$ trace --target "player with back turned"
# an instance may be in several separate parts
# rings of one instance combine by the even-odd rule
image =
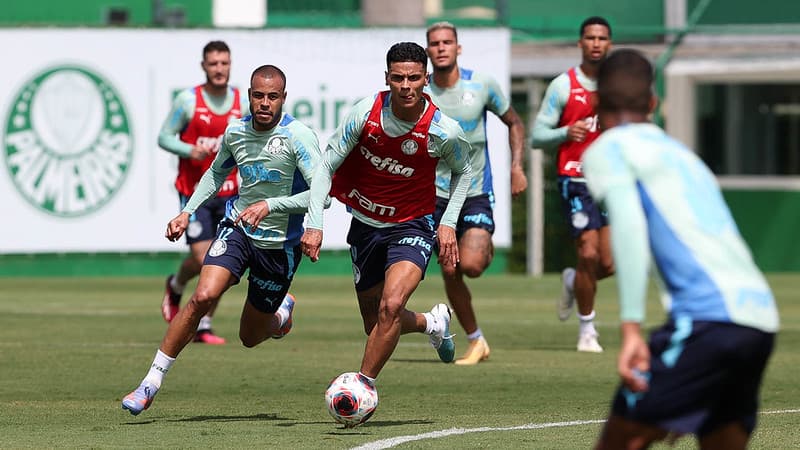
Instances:
[[[633,50],[621,50],[612,55],[599,66],[597,84],[599,126],[605,131],[583,155],[583,171],[592,195],[607,206],[611,225],[611,244],[616,265],[620,304],[622,341],[616,365],[622,382],[614,398],[611,414],[597,443],[597,449],[642,449],[669,435],[695,434],[702,449],[744,450],[756,423],[760,384],[772,349],[779,323],[773,294],[740,235],[713,174],[696,154],[647,119],[657,102],[652,94],[653,67],[643,55]],[[641,334],[651,261],[654,265],[668,313],[668,322],[651,333],[648,346]]]

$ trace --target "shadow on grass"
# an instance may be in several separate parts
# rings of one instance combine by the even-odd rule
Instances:
[[[282,421],[291,420],[291,419],[274,414],[262,414],[244,415],[235,416],[215,415],[214,416],[208,415],[179,418],[152,419],[139,422],[128,422],[124,425],[143,425],[155,423],[166,422],[225,422],[248,421]]]
[[[367,435],[372,434],[367,430],[370,428],[385,427],[398,426],[431,424],[436,422],[429,420],[417,420],[391,421],[370,421],[355,428],[344,428],[343,426],[339,426],[334,430],[323,434],[332,435]]]

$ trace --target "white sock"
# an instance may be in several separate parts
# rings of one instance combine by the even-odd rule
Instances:
[[[433,334],[436,329],[435,327],[437,324],[433,316],[430,312],[423,313],[424,317],[425,317],[427,322],[426,325],[425,333],[429,335]]]
[[[565,277],[565,282],[569,289],[574,289],[574,283],[576,272],[577,271],[570,271]]]
[[[585,333],[589,333],[598,334],[594,326],[593,320],[597,313],[593,310],[589,315],[582,315],[578,312],[579,324],[579,332],[582,336]]]
[[[185,288],[185,284],[179,284],[177,276],[172,276],[170,279],[170,287],[173,292],[177,294],[182,294]]]
[[[468,340],[471,341],[475,340],[481,337],[482,335],[482,331],[479,327],[476,331],[467,335]]]
[[[206,315],[201,318],[201,319],[198,326],[197,331],[211,330],[212,326],[211,328],[212,319],[210,316]]]
[[[360,375],[366,379],[370,384],[373,388],[375,385],[375,383],[376,379],[365,375],[361,372],[359,372],[359,376]]]
[[[159,349],[157,352],[151,367],[144,380],[154,385],[158,388],[160,388],[164,377],[175,361],[175,358],[170,357],[165,354]]]
[[[279,322],[279,328],[284,326],[288,320],[290,316],[288,305],[286,303],[286,297],[285,297],[275,314],[278,318]]]

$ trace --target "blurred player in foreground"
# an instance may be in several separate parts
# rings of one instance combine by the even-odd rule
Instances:
[[[598,69],[598,112],[602,135],[583,155],[583,171],[593,197],[606,203],[610,217],[612,250],[617,267],[622,326],[622,342],[617,366],[622,382],[613,401],[612,411],[597,444],[598,449],[641,449],[669,435],[696,434],[702,449],[744,449],[756,423],[760,383],[778,331],[778,316],[772,292],[754,262],[723,199],[714,176],[696,154],[647,121],[656,101],[651,92],[653,72],[650,62],[635,50],[621,50],[611,55]],[[669,315],[669,321],[650,335],[649,346],[643,339],[640,328],[645,316],[649,263],[652,257],[659,275]]]
[[[189,225],[189,217],[202,203],[215,196],[233,170],[238,167],[242,180],[239,196],[229,201],[226,215],[204,261],[197,286],[191,298],[170,323],[149,371],[138,388],[123,399],[122,407],[135,416],[148,408],[161,386],[164,377],[183,348],[190,342],[200,320],[227,289],[238,283],[249,268],[247,298],[241,315],[239,337],[244,347],[253,347],[269,338],[280,339],[291,330],[294,299],[288,291],[302,256],[298,243],[303,231],[303,214],[307,208],[309,196],[308,185],[320,156],[317,137],[312,130],[282,111],[286,96],[286,77],[276,66],[266,65],[258,68],[252,73],[249,92],[250,115],[230,125],[223,136],[218,154],[181,213],[167,224],[166,237],[172,241],[179,239]]]
[[[532,131],[532,143],[534,147],[549,148],[558,146],[557,163],[558,188],[561,195],[562,210],[576,246],[577,254],[577,267],[564,269],[562,273],[562,292],[558,302],[558,317],[563,321],[568,319],[577,301],[579,328],[577,351],[598,353],[603,351],[598,341],[598,333],[594,325],[595,313],[594,306],[598,280],[611,276],[614,270],[609,241],[609,230],[606,214],[589,194],[581,168],[581,156],[585,150],[600,134],[593,99],[595,91],[597,69],[611,47],[611,27],[604,18],[594,16],[583,21],[580,28],[578,45],[582,54],[581,64],[556,77],[548,87]]]
[[[240,118],[247,109],[246,99],[242,99],[239,90],[229,85],[231,59],[229,47],[223,41],[211,41],[203,49],[203,59],[200,65],[206,76],[206,83],[182,91],[175,97],[170,111],[160,130],[158,140],[159,146],[179,157],[178,173],[175,183],[182,209],[194,192],[201,177],[211,164],[218,150],[222,135],[229,123]],[[171,321],[178,311],[182,294],[186,284],[200,272],[204,257],[216,233],[218,223],[224,218],[226,202],[238,192],[237,172],[233,170],[215,197],[199,207],[191,216],[186,233],[186,240],[191,252],[184,258],[177,273],[168,276],[162,303],[162,315],[167,322]],[[210,344],[225,344],[225,339],[214,334],[210,324],[218,303],[214,301],[207,314],[200,320],[194,341]]]
[[[511,193],[514,198],[527,188],[527,179],[523,168],[524,128],[522,121],[494,79],[490,77],[459,66],[457,60],[461,50],[455,26],[447,22],[437,22],[427,29],[427,52],[434,67],[427,90],[435,104],[447,115],[458,121],[470,144],[470,161],[473,172],[473,178],[456,226],[460,261],[456,266],[442,265],[442,274],[448,299],[460,323],[467,335],[469,346],[462,358],[455,361],[456,365],[473,365],[489,357],[490,349],[477,320],[472,304],[472,296],[463,276],[474,278],[481,276],[493,259],[492,235],[495,228],[493,215],[494,199],[492,175],[486,131],[487,111],[491,111],[508,127],[511,156]],[[450,181],[450,168],[442,162],[437,171],[436,183],[437,189],[436,219],[440,218],[448,204]]]
[[[455,266],[458,262],[458,248],[455,233],[455,224],[471,179],[468,142],[457,122],[441,113],[422,90],[427,83],[427,56],[424,49],[415,43],[405,42],[392,45],[387,54],[385,80],[390,89],[360,100],[330,139],[311,186],[308,226],[301,242],[303,252],[314,261],[318,259],[323,236],[323,202],[329,192],[348,206],[353,216],[347,238],[351,250],[355,287],[365,331],[368,336],[360,371],[362,381],[372,384],[396,347],[402,333],[426,332],[441,361],[453,362],[455,349],[449,330],[450,312],[446,304],[438,304],[428,313],[421,314],[405,309],[409,298],[423,278],[434,247],[434,241],[438,239],[440,264]],[[452,170],[451,199],[438,228],[434,229],[433,215],[436,201],[434,179],[440,157]]]

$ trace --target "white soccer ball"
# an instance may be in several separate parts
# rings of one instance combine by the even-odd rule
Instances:
[[[340,375],[332,380],[325,393],[325,400],[329,413],[338,423],[342,424],[347,428],[352,428],[366,421],[371,417],[378,405],[378,395],[376,389],[357,373],[353,372],[348,372]]]

